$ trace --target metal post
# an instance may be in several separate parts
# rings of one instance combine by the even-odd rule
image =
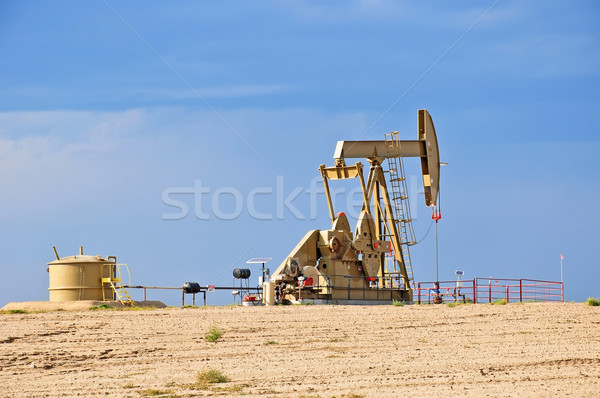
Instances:
[[[492,300],[492,295],[491,282],[491,278],[489,281],[489,300],[490,304]]]
[[[192,298],[193,296],[193,305],[191,306],[195,307],[195,295],[197,294],[193,293]]]
[[[563,257],[562,259],[563,255],[561,253],[561,283],[563,283]]]
[[[438,223],[436,219],[436,281],[440,282],[439,281],[439,273],[438,256]]]
[[[143,291],[144,297],[144,301],[146,301],[146,289],[144,286]]]
[[[508,304],[509,302],[509,285],[507,285],[506,288],[506,300]]]
[[[522,287],[522,279],[520,279],[519,282],[519,292],[520,302],[524,301],[523,300]]]
[[[203,306],[206,306],[206,291],[203,291]]]
[[[418,304],[421,304],[421,284],[419,281],[418,285],[417,290],[418,288]]]
[[[475,277],[473,280],[473,304],[476,304],[477,302],[477,284]]]
[[[367,299],[366,298],[365,293],[365,287],[367,282],[366,280],[366,276],[364,276],[362,277],[363,281],[363,300]]]
[[[350,277],[347,277],[347,281],[348,297],[349,301],[351,298],[351,293],[350,289],[351,283]]]
[[[185,305],[185,292],[182,288],[182,307],[186,306]]]

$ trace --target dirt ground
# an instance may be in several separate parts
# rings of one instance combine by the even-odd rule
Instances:
[[[578,303],[436,306],[324,306],[171,308],[139,311],[105,310],[54,311],[41,313],[0,313],[0,397],[108,396],[117,397],[169,396],[176,397],[224,396],[297,397],[499,397],[596,397],[600,396],[600,308]],[[196,383],[197,373],[216,369],[231,380],[217,385]],[[204,338],[212,326],[218,326],[224,333],[215,343]]]

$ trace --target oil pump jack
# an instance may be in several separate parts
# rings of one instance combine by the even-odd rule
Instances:
[[[341,304],[379,304],[396,300],[412,302],[412,287],[414,282],[409,247],[416,244],[412,224],[403,158],[410,157],[420,157],[426,206],[435,206],[439,188],[440,165],[437,139],[433,122],[427,110],[418,110],[418,140],[398,140],[398,131],[386,135],[383,141],[338,141],[334,154],[335,162],[333,167],[319,166],[323,180],[332,226],[331,230],[313,230],[308,232],[273,273],[270,281],[265,284],[265,304],[281,304],[303,302]],[[335,214],[329,188],[329,180],[359,179],[363,197],[362,209],[353,235],[347,216],[343,212]],[[346,165],[346,159],[366,158],[370,165],[368,177],[365,183],[362,164]],[[385,171],[382,164],[386,159],[388,166]]]

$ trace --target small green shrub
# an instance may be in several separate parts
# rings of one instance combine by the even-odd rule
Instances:
[[[264,344],[267,345],[275,345],[279,344],[275,341],[269,340],[271,341],[268,341]]]
[[[210,329],[205,336],[205,339],[210,342],[215,342],[222,337],[223,333],[222,329],[215,325],[212,325]]]
[[[447,306],[450,308],[452,308],[458,305],[458,304],[453,302],[449,302],[448,304],[447,302]]]
[[[506,305],[508,303],[506,299],[500,299],[498,300],[493,301],[489,304],[496,305]]]
[[[600,298],[589,297],[587,301],[587,305],[592,306],[600,306]]]
[[[114,308],[107,304],[101,304],[97,306],[93,306],[89,308],[87,309],[89,310],[101,310],[108,309],[112,309]]]
[[[28,311],[20,309],[11,309],[13,310],[8,310],[8,313],[13,314],[27,314],[28,312]]]
[[[139,392],[144,396],[160,396],[164,397],[165,395],[170,393],[170,391],[164,391],[156,389],[146,389]]]
[[[398,300],[394,299],[393,301],[393,305],[396,306],[403,306],[405,305],[405,301],[401,300]]]
[[[224,375],[220,370],[209,369],[198,373],[196,379],[198,385],[205,385],[210,384],[225,383],[230,381],[228,377]]]

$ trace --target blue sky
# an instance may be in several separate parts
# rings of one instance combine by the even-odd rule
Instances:
[[[595,117],[600,106],[600,5],[596,2],[501,1],[425,2],[359,1],[343,3],[295,2],[38,2],[0,1],[0,186],[0,303],[48,299],[46,263],[54,258],[50,247],[54,243],[62,256],[75,254],[81,244],[89,254],[116,255],[130,266],[133,284],[178,286],[190,280],[203,284],[231,284],[231,268],[254,256],[271,256],[273,270],[308,230],[330,228],[324,195],[310,195],[320,164],[331,165],[336,140],[382,139],[384,133],[397,130],[403,139],[416,139],[417,109],[428,108],[436,125],[442,160],[451,164],[442,170],[440,238],[440,279],[453,279],[455,269],[463,269],[467,277],[560,279],[560,252],[565,254],[566,300],[582,300],[591,295],[599,296],[600,269],[596,257],[598,213],[600,130]],[[419,161],[407,159],[416,235],[422,238],[432,221],[419,190]],[[435,279],[434,234],[413,249],[414,277],[422,281]],[[197,184],[210,190],[204,195],[178,194],[171,196],[188,206],[187,217],[171,220],[180,210],[163,202],[164,192],[189,191]],[[176,305],[180,297],[170,292],[150,296]],[[208,297],[212,304],[230,303],[231,297],[225,293]],[[339,193],[336,210],[346,210],[346,194]],[[278,208],[278,195],[293,205]],[[255,213],[272,216],[257,220]],[[208,220],[194,214],[208,213]]]

